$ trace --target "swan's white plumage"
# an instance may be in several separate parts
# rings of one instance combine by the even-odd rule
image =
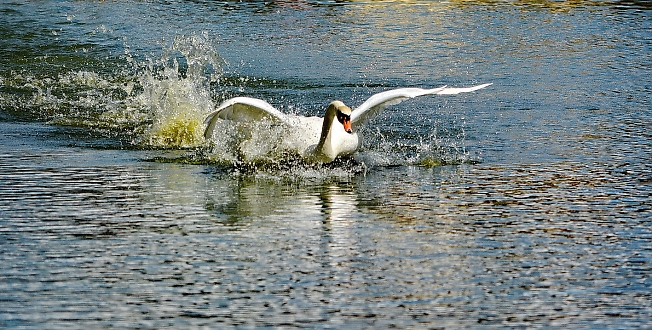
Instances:
[[[245,97],[235,97],[224,102],[214,111],[208,115],[204,122],[206,126],[205,133],[205,138],[209,139],[218,119],[229,120],[239,122],[250,122],[259,121],[268,118],[274,121],[288,125],[295,124],[289,117],[276,109],[266,101],[260,99]]]
[[[450,95],[474,91],[487,87],[491,83],[465,88],[451,88],[445,86],[433,89],[405,88],[391,90],[375,94],[358,107],[352,111],[340,101],[334,101],[328,107],[324,118],[295,116],[282,113],[264,100],[246,97],[238,97],[230,99],[221,104],[215,111],[208,115],[204,123],[206,127],[204,134],[206,139],[210,139],[219,119],[245,123],[266,122],[281,124],[289,128],[280,143],[280,147],[297,152],[305,159],[312,162],[329,162],[341,155],[352,154],[359,147],[359,139],[356,132],[349,133],[345,131],[343,124],[337,118],[337,114],[350,115],[350,120],[354,127],[359,127],[370,120],[378,116],[386,108],[411,98],[426,95]]]

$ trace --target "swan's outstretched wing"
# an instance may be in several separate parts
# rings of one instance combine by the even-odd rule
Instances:
[[[491,83],[465,88],[453,88],[444,86],[432,89],[410,88],[404,88],[391,90],[379,93],[372,96],[361,105],[352,111],[351,120],[354,125],[360,125],[376,117],[386,108],[399,103],[407,99],[425,95],[449,95],[470,92],[489,86]]]
[[[223,102],[217,109],[207,116],[204,122],[206,126],[204,134],[205,138],[211,137],[218,119],[229,120],[240,122],[248,122],[266,120],[270,120],[290,125],[291,123],[287,115],[282,113],[265,101],[260,99],[245,97],[236,97]]]

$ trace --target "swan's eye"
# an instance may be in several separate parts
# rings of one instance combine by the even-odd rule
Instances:
[[[337,118],[339,122],[343,124],[346,121],[350,121],[350,115],[345,114],[341,112],[338,112],[337,114]]]

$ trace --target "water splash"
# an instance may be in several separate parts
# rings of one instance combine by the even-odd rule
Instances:
[[[196,147],[203,144],[203,117],[214,108],[210,85],[218,82],[222,75],[222,67],[223,61],[208,38],[204,36],[193,35],[189,37],[176,37],[161,59],[149,60],[146,70],[138,79],[143,90],[134,100],[138,107],[149,108],[154,118],[152,125],[144,134],[141,143],[153,147],[173,148],[177,147],[182,148]]]
[[[466,132],[464,128],[464,124],[459,124],[455,122],[446,124],[438,122],[427,136],[418,142],[416,157],[412,160],[414,164],[429,167],[448,165],[471,164],[481,162],[479,155],[474,155],[466,148]]]
[[[419,120],[420,126],[414,128],[410,135],[400,131],[394,132],[389,136],[378,127],[371,129],[365,129],[362,133],[364,137],[363,146],[354,156],[357,161],[371,167],[379,167],[413,165],[429,167],[448,165],[470,164],[479,162],[480,158],[472,154],[466,147],[466,133],[463,122],[444,122],[440,120],[429,121],[425,120]]]
[[[216,44],[205,33],[186,36],[177,36],[168,44],[162,44],[162,54],[143,58],[134,57],[127,45],[120,65],[115,64],[110,71],[89,67],[82,70],[59,73],[55,76],[36,76],[23,73],[2,77],[2,82],[9,93],[2,92],[0,102],[18,115],[48,121],[53,124],[89,128],[95,132],[102,132],[119,137],[138,148],[175,149],[191,149],[192,158],[204,163],[224,164],[247,171],[253,168],[285,170],[290,167],[300,167],[298,153],[279,143],[284,135],[291,134],[286,128],[273,125],[263,125],[254,130],[242,130],[232,123],[222,122],[211,139],[210,148],[204,148],[206,142],[203,136],[205,115],[214,109],[216,100],[222,99],[235,85],[256,88],[275,88],[287,82],[268,81],[263,78],[249,77],[224,77],[223,68],[226,63],[220,56]],[[465,137],[462,129],[452,133],[440,128],[415,139],[406,128],[400,128],[387,137],[380,130],[363,133],[367,142],[354,156],[355,163],[368,167],[406,165],[434,166],[465,163],[474,161],[463,145]],[[278,107],[289,109],[301,108],[301,104],[282,103]],[[297,86],[288,86],[291,91]]]
[[[153,123],[145,133],[139,143],[149,146],[158,147],[178,147],[185,148],[197,146],[203,142],[203,134],[202,116],[213,108],[213,104],[209,95],[198,86],[194,81],[186,79],[177,79],[173,77],[161,80],[154,77],[149,73],[140,78],[144,91],[135,100],[137,107],[148,108],[153,116]],[[173,69],[166,69],[167,72],[176,74]]]
[[[46,121],[55,125],[89,128],[95,133],[120,137],[135,146],[150,148],[191,148],[203,144],[203,116],[214,108],[213,85],[219,85],[224,63],[217,51],[215,44],[204,34],[187,36],[178,36],[168,45],[163,45],[163,55],[137,60],[127,46],[124,56],[99,66],[90,62],[79,62],[80,69],[74,69],[64,72],[47,72],[26,70],[19,72],[3,72],[0,94],[0,106],[3,110],[2,116],[22,120]]]

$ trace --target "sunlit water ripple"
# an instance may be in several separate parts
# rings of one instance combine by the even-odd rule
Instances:
[[[650,98],[652,51],[650,8],[647,2],[349,2],[244,3],[4,2],[0,8],[0,328],[310,327],[315,328],[483,328],[487,327],[646,328],[652,318],[652,230],[651,107]],[[409,86],[468,85],[493,81],[492,87],[470,94],[409,100],[389,110],[365,130],[365,145],[354,157],[326,167],[294,162],[246,163],[207,147],[201,133],[203,116],[227,97],[244,95],[264,98],[285,112],[317,116],[334,97],[354,106],[380,90]]]

